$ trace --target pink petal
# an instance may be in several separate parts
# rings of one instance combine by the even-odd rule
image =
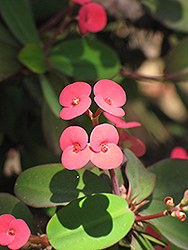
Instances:
[[[106,112],[103,113],[106,118],[111,122],[115,124],[116,127],[123,128],[131,128],[141,126],[141,124],[137,122],[127,122],[118,117]]]
[[[88,140],[88,135],[86,131],[82,128],[78,126],[71,126],[67,128],[63,131],[63,132],[60,138],[60,146],[63,151],[67,148],[67,147],[72,146],[75,144],[79,144],[81,148],[81,150],[85,148],[87,144]]]
[[[106,123],[99,125],[94,128],[91,133],[90,138],[90,145],[94,151],[100,151],[100,147],[101,143],[112,143],[117,144],[119,139],[119,135],[115,127],[107,123]]]
[[[121,108],[117,107],[107,104],[104,100],[103,95],[99,94],[95,96],[94,99],[98,106],[105,111],[115,116],[124,116],[125,114],[124,110]]]
[[[185,149],[181,147],[175,147],[172,151],[170,157],[171,158],[187,159],[188,159],[188,157],[187,153]]]
[[[75,105],[77,106],[65,107],[63,108],[60,113],[60,117],[65,120],[70,120],[76,117],[81,115],[86,112],[89,107],[90,107],[91,103],[91,99],[87,96],[83,96],[85,95],[81,96],[80,95],[80,100],[79,104]]]
[[[89,96],[91,92],[91,86],[88,84],[84,82],[76,82],[66,86],[62,91],[59,97],[59,101],[62,106],[72,107],[72,102],[74,98],[78,98],[84,95],[87,96]]]
[[[8,230],[6,233],[0,233],[0,245],[5,246],[6,246],[11,243],[14,239],[15,236],[14,236],[7,234]]]
[[[14,229],[16,232],[14,240],[7,246],[11,249],[18,249],[20,248],[27,243],[28,240],[31,233],[29,228],[25,221],[21,219],[15,219],[17,220],[13,220],[10,224],[10,228]]]
[[[120,107],[124,105],[126,101],[126,95],[124,89],[119,85],[115,82],[110,80],[104,79],[99,81],[94,85],[94,89],[93,89],[95,96],[99,94],[102,95],[103,98],[107,98],[106,97],[110,98],[112,102],[112,106]]]
[[[7,233],[10,228],[9,226],[11,221],[16,219],[15,218],[15,217],[9,214],[4,214],[0,216],[0,233]]]
[[[81,7],[79,11],[79,18],[78,22],[79,28],[81,33],[84,34],[88,31],[93,32],[98,32],[102,30],[106,25],[107,21],[107,17],[105,9],[100,5],[96,3],[90,3]]]
[[[63,152],[61,160],[64,167],[70,170],[77,169],[84,167],[89,161],[91,157],[91,151],[90,151],[88,146],[84,149],[77,153],[76,154],[73,150],[73,147],[69,146]]]
[[[112,143],[108,143],[107,145],[108,147],[108,151],[104,153],[102,151],[98,153],[92,152],[91,158],[91,162],[96,166],[104,170],[118,168],[116,167],[120,166],[123,160],[123,154],[120,148],[116,145]]]
[[[83,5],[91,2],[91,0],[72,0],[72,1],[81,5]]]

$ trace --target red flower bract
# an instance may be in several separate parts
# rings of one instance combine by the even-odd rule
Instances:
[[[70,170],[77,169],[81,168],[87,164],[90,159],[91,153],[87,144],[88,140],[88,136],[86,132],[83,128],[76,126],[70,126],[64,130],[60,138],[60,146],[63,151],[61,159],[62,163],[64,167]]]
[[[94,99],[98,106],[105,111],[115,116],[124,116],[125,113],[123,109],[121,108],[120,107],[124,105],[126,101],[126,96],[125,92],[122,87],[115,82],[110,80],[105,79],[97,82],[94,87],[94,91],[95,97]]]
[[[103,113],[106,118],[110,121],[115,124],[116,127],[121,128],[127,128],[125,129],[136,127],[141,126],[141,124],[137,122],[127,122],[120,118],[106,112]]]
[[[79,11],[79,16],[78,25],[81,33],[84,34],[88,31],[93,32],[98,32],[102,30],[106,25],[107,21],[107,17],[105,9],[100,5],[96,3],[89,3],[82,6]]]
[[[181,147],[175,147],[172,151],[170,157],[171,158],[184,159],[188,159],[188,157],[187,153],[185,149]]]
[[[81,5],[87,4],[91,2],[91,0],[72,0],[72,1]]]
[[[30,231],[29,227],[27,225],[24,220],[20,219],[15,219],[15,217],[9,214],[4,214],[0,216],[0,245],[7,246],[11,249],[18,249],[20,248],[27,243],[28,240],[31,232]]]
[[[102,124],[97,126],[96,126],[91,133],[90,140],[90,146],[92,151],[91,158],[91,162],[98,167],[105,170],[108,169],[113,169],[119,167],[122,162],[123,158],[123,154],[121,150],[116,144],[118,143],[119,137],[117,130],[112,125],[108,124]]]
[[[123,131],[120,136],[120,138],[119,143],[120,147],[124,148],[128,148],[130,150],[138,157],[140,157],[144,155],[146,151],[146,147],[144,143],[142,141],[135,137],[128,134],[127,132]]]
[[[91,92],[91,86],[88,84],[84,82],[76,82],[74,83],[69,85],[64,88],[61,93],[59,99],[61,105],[64,106],[64,107],[60,113],[60,117],[65,120],[69,120],[74,118],[84,113],[89,108],[91,104],[91,100],[89,97],[89,96]]]

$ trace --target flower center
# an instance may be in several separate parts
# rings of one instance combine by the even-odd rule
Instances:
[[[108,150],[108,146],[106,142],[102,143],[100,146],[100,150],[104,153],[106,153]]]
[[[104,101],[108,104],[111,105],[112,103],[111,99],[109,97],[105,97]]]
[[[8,231],[8,235],[13,236],[15,236],[16,233],[14,229],[9,229]]]
[[[75,106],[79,104],[80,100],[79,98],[75,97],[72,102],[72,105]]]
[[[77,143],[73,145],[73,150],[75,153],[79,153],[81,150],[81,148],[79,144]]]

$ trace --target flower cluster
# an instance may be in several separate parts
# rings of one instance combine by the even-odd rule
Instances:
[[[4,214],[0,216],[0,245],[5,246],[6,246],[11,249],[18,249],[20,248],[27,243],[28,240],[31,232],[25,221],[21,219],[17,219],[13,216],[9,214]]]
[[[83,128],[76,126],[71,126],[64,130],[61,136],[60,141],[60,146],[63,151],[62,158],[62,164],[68,169],[78,169],[86,165],[90,161],[96,166],[102,169],[113,169],[117,167],[121,164],[123,159],[123,155],[121,150],[116,144],[118,143],[119,137],[117,130],[112,125],[108,124],[102,124],[95,127],[91,133],[90,138],[90,142],[88,145],[88,137],[87,133]]]
[[[78,24],[80,31],[83,35],[87,33],[87,31],[92,32],[98,32],[102,30],[106,25],[107,21],[107,17],[105,9],[100,5],[96,3],[92,3],[91,0],[72,0],[75,2],[81,5],[82,5],[79,11],[78,17],[79,15]]]
[[[125,112],[122,108],[126,101],[126,94],[122,87],[112,80],[104,79],[98,81],[94,86],[93,90],[94,94],[94,99],[99,108],[95,115],[89,110],[91,103],[90,95],[91,93],[91,87],[88,83],[82,82],[75,82],[65,87],[60,94],[59,101],[63,107],[60,113],[60,117],[65,120],[69,120],[86,113],[88,114],[93,122],[94,128],[90,136],[90,141],[88,142],[89,137],[86,131],[82,128],[78,126],[70,126],[64,130],[60,138],[60,146],[63,152],[61,159],[63,165],[68,169],[78,169],[83,167],[90,161],[98,167],[104,170],[117,168],[122,162],[123,158],[123,154],[121,150],[117,145],[119,138],[118,132],[114,126],[107,123],[99,125],[98,122],[98,117],[103,110],[105,117],[108,119],[118,127],[123,128],[128,128],[140,126],[142,124],[135,122],[131,122],[127,123],[122,119],[117,116],[124,116]],[[120,138],[120,142],[126,143],[129,148],[138,156],[140,156],[144,154],[146,150],[145,145],[138,139],[132,136],[130,136],[124,131],[123,131]],[[122,144],[120,148],[124,149],[124,144]]]

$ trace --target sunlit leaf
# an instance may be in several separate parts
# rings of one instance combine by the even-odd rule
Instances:
[[[70,76],[90,80],[94,80],[102,78],[110,78],[114,76],[119,72],[120,66],[119,58],[116,54],[111,48],[104,44],[98,41],[82,39],[76,39],[72,40],[69,40],[59,43],[51,49],[49,59],[49,63],[55,68],[61,72]]]
[[[37,207],[49,207],[66,204],[75,199],[96,193],[100,193],[104,192],[107,193],[112,192],[108,185],[103,182],[101,178],[93,173],[87,170],[82,169],[74,170],[68,170],[64,168],[62,164],[50,164],[48,165],[44,165],[31,168],[23,172],[18,178],[15,185],[15,192],[18,197],[25,203],[32,206]]]
[[[134,214],[129,210],[127,202],[122,198],[118,196],[111,194],[96,194],[91,196],[76,200],[72,202],[68,205],[57,212],[52,218],[49,222],[47,226],[47,233],[49,240],[53,247],[60,250],[62,249],[70,250],[74,249],[81,250],[85,249],[89,250],[93,250],[102,249],[109,246],[113,245],[126,235],[132,227],[134,220]]]

